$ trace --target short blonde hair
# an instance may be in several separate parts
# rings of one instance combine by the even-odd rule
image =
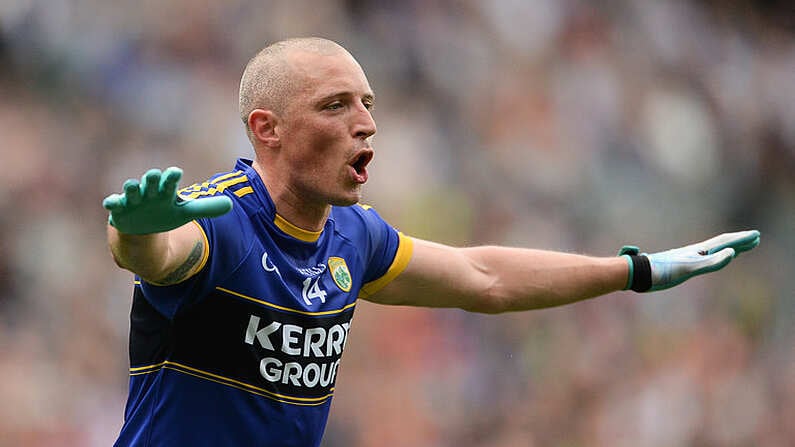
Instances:
[[[248,116],[254,109],[264,109],[271,110],[278,114],[282,114],[285,110],[288,98],[295,92],[297,85],[293,70],[289,63],[287,56],[291,51],[298,50],[308,51],[323,54],[332,54],[340,51],[348,53],[342,46],[330,40],[317,37],[304,37],[287,39],[270,44],[257,53],[247,64],[241,77],[239,93],[239,108],[240,116],[246,127],[247,134],[252,135],[248,125]]]

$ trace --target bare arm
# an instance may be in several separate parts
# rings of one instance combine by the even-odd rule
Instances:
[[[202,232],[195,222],[191,222],[173,230],[166,232],[138,235],[122,233],[111,225],[107,225],[107,236],[111,252],[117,265],[138,275],[148,282],[160,285],[169,285],[181,282],[198,272],[206,260],[208,247]]]
[[[405,271],[383,289],[368,299],[376,303],[437,307],[455,307],[477,312],[494,313],[535,309],[563,305],[623,289],[627,283],[629,271],[627,261],[619,257],[602,258],[542,250],[488,246],[468,248],[455,248],[414,238],[414,253]]]
[[[562,305],[602,295],[627,288],[640,292],[663,290],[677,285],[695,276],[720,270],[739,254],[754,248],[760,243],[760,233],[754,229],[731,233],[725,233],[701,242],[652,254],[640,253],[638,247],[628,246],[622,248],[620,257],[595,257],[541,250],[487,246],[470,248],[457,248],[415,239],[413,254],[404,272],[382,290],[367,299],[384,304],[399,304],[432,307],[456,307],[472,311],[490,313],[535,309]]]

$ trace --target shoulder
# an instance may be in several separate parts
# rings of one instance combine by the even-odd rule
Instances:
[[[223,215],[211,218],[200,218],[196,220],[211,248],[222,246],[225,251],[244,252],[248,249],[245,241],[248,235],[252,232],[250,216],[257,211],[258,205],[251,182],[244,170],[238,169],[216,174],[204,181],[195,183],[178,191],[180,200],[197,200],[224,195],[232,199],[234,205],[231,211]]]
[[[184,200],[190,200],[215,196],[221,194],[226,194],[234,197],[241,198],[253,192],[250,181],[244,170],[235,170],[233,171],[219,173],[202,182],[198,182],[181,189],[178,193],[180,198]]]
[[[344,237],[355,240],[365,238],[369,239],[381,236],[385,229],[391,228],[387,222],[377,213],[375,209],[368,205],[358,203],[348,207],[333,207],[331,215],[331,219],[333,219],[335,232]]]
[[[354,205],[346,207],[333,207],[331,216],[337,224],[344,227],[349,226],[366,226],[385,222],[372,206],[364,204],[358,203]]]
[[[181,200],[194,200],[222,195],[224,195],[232,199],[235,205],[232,212],[227,215],[229,217],[236,215],[240,216],[247,215],[257,211],[260,207],[260,203],[256,197],[254,184],[249,177],[249,173],[242,169],[235,170],[216,174],[204,181],[195,183],[179,190],[178,195]]]
[[[360,204],[344,208],[335,208],[333,213],[335,232],[353,242],[367,266],[367,281],[374,281],[381,278],[384,285],[405,267],[405,263],[410,259],[412,250],[411,240],[388,223],[371,206]]]

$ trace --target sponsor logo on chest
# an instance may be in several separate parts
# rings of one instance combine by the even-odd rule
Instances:
[[[263,320],[260,316],[250,315],[244,338],[244,343],[262,349],[265,356],[259,361],[259,373],[262,378],[274,384],[286,385],[300,395],[300,390],[319,389],[329,391],[333,385],[340,359],[347,339],[350,326],[350,312],[345,315],[325,321],[318,321],[318,325],[309,327],[275,320]]]

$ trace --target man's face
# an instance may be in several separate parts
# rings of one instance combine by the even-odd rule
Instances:
[[[350,55],[343,52],[325,55],[309,52],[297,51],[289,55],[297,87],[295,96],[289,97],[278,129],[283,159],[288,170],[284,175],[294,195],[312,206],[323,206],[328,205],[347,206],[357,203],[361,198],[361,188],[368,178],[366,167],[373,155],[369,138],[377,131],[370,110],[373,104],[373,93],[361,68]]]

